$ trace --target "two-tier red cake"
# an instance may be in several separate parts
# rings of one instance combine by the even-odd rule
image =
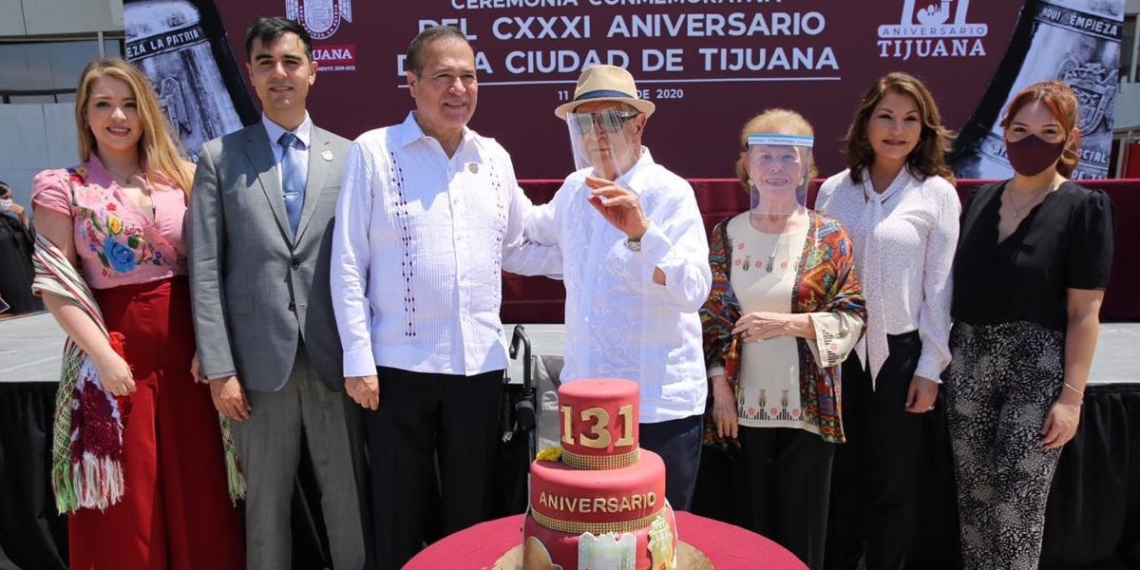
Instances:
[[[671,570],[676,567],[677,535],[673,512],[665,498],[665,465],[658,454],[638,448],[639,387],[634,381],[614,379],[593,379],[564,383],[559,390],[559,409],[561,424],[561,450],[544,450],[531,466],[529,515],[525,519],[523,552],[524,570]]]

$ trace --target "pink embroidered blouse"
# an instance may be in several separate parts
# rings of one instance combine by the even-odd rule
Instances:
[[[150,181],[152,202],[154,207],[153,221],[128,199],[98,158],[93,155],[87,163],[70,169],[46,170],[37,174],[33,181],[32,200],[34,204],[70,216],[74,223],[74,240],[82,272],[89,286],[95,289],[105,289],[120,285],[143,283],[187,274],[182,226],[186,210],[183,191],[161,182]]]

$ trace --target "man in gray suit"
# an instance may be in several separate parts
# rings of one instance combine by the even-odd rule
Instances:
[[[354,570],[364,567],[365,552],[346,403],[339,340],[332,314],[328,275],[332,222],[350,142],[313,125],[306,109],[306,97],[318,71],[308,34],[298,23],[282,18],[260,18],[247,33],[248,73],[264,109],[261,122],[203,145],[191,195],[189,218],[189,258],[195,326],[201,370],[209,382],[216,408],[233,420],[239,455],[248,485],[246,508],[248,570],[288,570],[292,565],[290,505],[305,436],[319,488],[334,570]]]

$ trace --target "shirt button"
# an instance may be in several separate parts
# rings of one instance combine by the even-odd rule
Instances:
[[[301,262],[299,259],[295,258],[294,257],[291,261],[291,265],[293,268],[297,268],[300,266]]]
[[[288,306],[288,309],[291,311],[295,311],[296,309],[296,303],[292,302],[290,302]]]

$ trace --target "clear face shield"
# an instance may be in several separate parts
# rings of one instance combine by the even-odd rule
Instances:
[[[750,180],[751,211],[753,216],[791,216],[806,207],[808,185],[811,181],[813,137],[781,134],[753,134],[748,136],[747,169]]]
[[[613,181],[619,178],[631,169],[638,159],[637,153],[639,148],[636,142],[639,112],[615,108],[588,113],[567,113],[566,117],[574,158],[576,170],[592,167],[594,176]]]

